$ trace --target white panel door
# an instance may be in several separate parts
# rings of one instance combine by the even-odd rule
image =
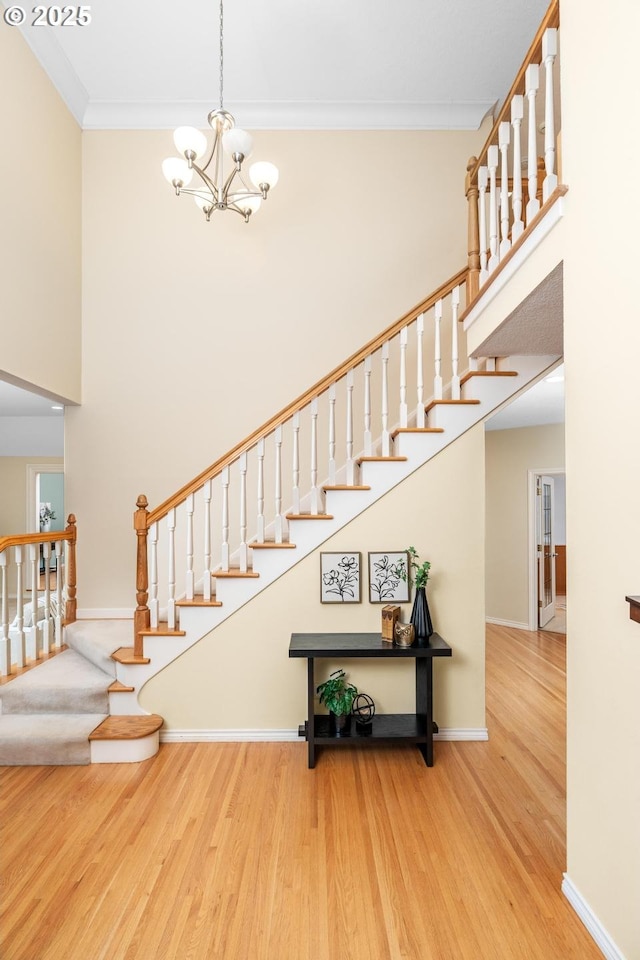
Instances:
[[[554,481],[552,477],[540,476],[537,478],[536,497],[536,515],[538,570],[538,624],[541,629],[555,616],[556,592],[555,546],[553,531]]]

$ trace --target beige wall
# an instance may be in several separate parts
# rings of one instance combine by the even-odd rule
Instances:
[[[564,264],[567,514],[567,541],[572,554],[568,572],[568,875],[628,960],[640,958],[640,732],[640,625],[630,621],[626,593],[640,593],[640,529],[638,509],[640,478],[639,412],[640,408],[640,329],[637,298],[637,247],[634,217],[630,216],[633,187],[628,177],[640,152],[640,128],[633,119],[637,112],[634,78],[640,22],[640,6],[633,0],[614,0],[605,7],[592,0],[562,0],[563,133],[563,169],[567,184],[566,253]],[[623,172],[619,191],[605,188],[603,169]]]
[[[280,167],[281,182],[250,225],[230,213],[215,215],[208,225],[189,197],[177,199],[161,175],[161,160],[173,150],[170,132],[88,132],[83,136],[83,406],[66,412],[67,499],[84,531],[78,554],[83,575],[80,608],[131,607],[134,602],[134,544],[130,518],[138,493],[144,492],[155,506],[458,270],[466,260],[465,165],[484,134],[452,132],[256,133],[256,154],[271,158]],[[412,188],[401,204],[388,203],[381,196],[398,174]]]
[[[552,425],[486,432],[486,604],[488,617],[527,625],[529,617],[528,606],[528,470],[564,468],[564,424]]]
[[[80,401],[80,318],[81,272],[80,212],[81,190],[81,132],[21,36],[19,29],[0,29],[0,119],[6,140],[0,153],[0,259],[3,279],[0,288],[0,322],[2,333],[0,374],[33,384],[61,398]]]
[[[322,550],[360,550],[366,568],[368,551],[403,549],[413,544],[423,558],[432,561],[428,595],[435,630],[453,646],[453,659],[434,664],[436,721],[445,728],[484,728],[484,471],[484,427],[479,424],[324,544]],[[319,600],[319,551],[313,553],[147,684],[140,699],[147,710],[160,713],[169,729],[294,729],[306,717],[306,661],[287,659],[291,632],[320,631],[379,631],[382,605],[368,603],[368,578],[363,577],[363,603],[342,606],[322,605]],[[415,683],[412,663],[347,661],[349,678],[362,690],[373,696],[380,712],[402,712],[414,709]],[[318,664],[318,683],[336,665]],[[402,619],[408,622],[412,604],[402,605]]]
[[[12,534],[23,533],[27,530],[27,464],[63,464],[62,458],[28,456],[30,457],[0,457],[0,536]]]

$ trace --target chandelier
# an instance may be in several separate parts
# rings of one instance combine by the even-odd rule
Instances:
[[[206,136],[197,128],[185,126],[177,128],[174,133],[174,143],[181,157],[171,157],[164,160],[162,168],[165,177],[174,188],[176,195],[190,194],[209,222],[213,210],[232,210],[242,216],[246,223],[278,181],[278,169],[270,162],[262,161],[252,164],[249,170],[250,186],[245,179],[242,166],[252,153],[253,140],[249,133],[235,126],[234,117],[223,108],[223,0],[220,0],[219,29],[219,107],[208,114],[208,122],[213,131],[213,142],[210,150]],[[234,165],[225,173],[225,153]],[[191,186],[194,172],[199,179]]]

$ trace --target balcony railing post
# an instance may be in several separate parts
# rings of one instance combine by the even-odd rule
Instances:
[[[67,542],[67,556],[65,580],[66,580],[65,603],[65,624],[75,622],[76,618],[76,610],[77,606],[76,591],[77,582],[76,577],[76,541],[77,537],[76,518],[74,514],[69,514],[65,531]]]
[[[468,263],[469,271],[467,279],[467,303],[471,302],[479,292],[480,262],[480,240],[478,214],[478,198],[479,194],[477,176],[472,178],[472,172],[477,162],[477,157],[471,157],[467,165],[467,173],[465,181],[465,192],[468,203]]]
[[[134,656],[143,656],[143,644],[142,631],[150,629],[150,610],[147,604],[148,600],[148,581],[147,544],[148,528],[147,524],[148,512],[148,501],[145,495],[140,495],[136,502],[137,509],[134,515],[134,528],[137,540],[136,577],[136,592],[137,605],[134,615]]]

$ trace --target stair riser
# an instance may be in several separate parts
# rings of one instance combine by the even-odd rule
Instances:
[[[140,762],[155,756],[159,748],[159,733],[156,732],[145,737],[129,740],[116,740],[90,741],[90,760],[91,764],[100,763],[129,763]]]

